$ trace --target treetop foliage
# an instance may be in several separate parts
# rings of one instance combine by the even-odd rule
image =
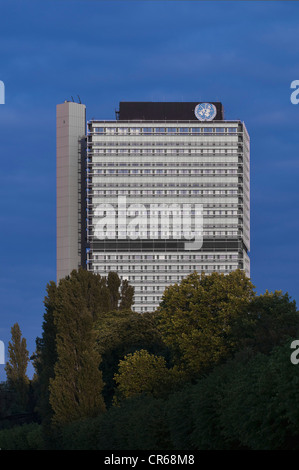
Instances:
[[[143,314],[133,311],[134,290],[127,281],[121,281],[117,273],[109,273],[106,278],[79,268],[57,284],[50,282],[47,287],[42,337],[37,339],[34,360],[36,374],[31,384],[35,393],[35,404],[40,424],[35,422],[33,426],[0,431],[0,448],[32,448],[34,438],[39,448],[80,449],[172,449],[176,450],[235,449],[298,449],[299,435],[299,415],[296,398],[299,380],[299,371],[290,360],[290,341],[299,337],[299,319],[296,304],[288,295],[278,291],[257,295],[254,287],[243,271],[237,270],[226,275],[215,273],[192,273],[180,282],[166,288],[157,311]],[[12,390],[16,391],[15,371],[18,357],[24,360],[18,374],[24,376],[27,358],[20,331],[14,324],[10,349],[10,383],[0,390],[0,404],[10,403],[15,400]]]
[[[186,277],[182,282],[168,287],[165,291],[158,309],[158,322],[162,337],[166,344],[172,349],[174,356],[186,370],[196,374],[204,372],[212,366],[227,358],[234,348],[234,341],[231,335],[232,325],[236,319],[247,315],[247,308],[255,296],[254,287],[243,271],[238,270],[226,275],[215,273],[208,275],[204,273],[200,274],[195,272]]]

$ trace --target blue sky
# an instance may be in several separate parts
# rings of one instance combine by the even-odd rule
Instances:
[[[87,118],[114,119],[119,101],[221,101],[224,106],[226,119],[239,119],[245,122],[251,138],[251,277],[258,293],[280,289],[299,302],[298,264],[299,258],[299,188],[299,105],[290,104],[291,82],[299,78],[299,1],[239,1],[79,0],[0,0],[0,78],[6,86],[6,105],[0,105],[0,222],[0,340],[4,341],[7,350],[11,326],[18,321],[31,355],[34,351],[36,337],[41,335],[44,309],[43,302],[47,283],[56,278],[56,224],[56,187],[55,120],[56,104],[78,95],[87,107]],[[3,367],[0,367],[0,381],[4,379]]]

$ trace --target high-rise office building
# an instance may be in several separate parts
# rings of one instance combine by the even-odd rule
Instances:
[[[240,267],[250,277],[250,263],[248,253],[250,249],[250,140],[244,123],[239,120],[225,120],[222,103],[174,102],[121,102],[115,120],[85,120],[85,105],[66,102],[57,106],[57,279],[81,265],[102,276],[116,270],[121,278],[126,278],[135,289],[135,310],[140,312],[151,311],[156,308],[167,285],[178,283],[192,271],[210,273],[214,271],[226,274]]]

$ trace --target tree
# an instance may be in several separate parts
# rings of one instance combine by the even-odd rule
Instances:
[[[120,361],[118,373],[114,375],[114,379],[117,384],[116,402],[120,399],[129,398],[143,393],[152,395],[158,397],[170,392],[174,386],[183,380],[184,376],[175,366],[173,369],[168,369],[164,357],[151,354],[143,349],[132,354],[128,354],[124,359]]]
[[[119,303],[123,302],[124,305],[131,306],[132,300],[130,285],[126,284],[126,290],[119,292],[121,283],[117,273],[109,273],[108,277],[104,277],[81,268],[77,270],[74,270],[57,284],[52,281],[47,286],[47,294],[44,301],[45,308],[42,337],[36,339],[36,350],[34,358],[34,365],[36,373],[34,382],[35,392],[37,399],[37,410],[42,420],[45,435],[50,438],[52,434],[51,424],[53,417],[53,408],[50,403],[50,381],[54,379],[56,362],[60,359],[57,348],[58,341],[58,326],[63,327],[57,319],[69,315],[71,320],[70,324],[75,328],[79,328],[79,322],[76,326],[72,322],[72,318],[84,313],[90,316],[88,321],[93,328],[95,323],[110,312],[113,306],[120,307]],[[65,293],[70,302],[67,306],[62,300]],[[81,308],[81,314],[77,313],[79,304]],[[100,359],[97,355],[96,362],[100,363]],[[56,385],[59,380],[56,376]],[[98,349],[97,354],[101,354]]]
[[[57,360],[56,339],[56,327],[54,323],[54,312],[56,308],[57,288],[56,283],[52,281],[46,287],[47,294],[44,300],[45,309],[43,325],[42,324],[43,330],[42,338],[36,338],[36,351],[33,357],[33,362],[35,370],[35,375],[33,383],[37,402],[36,409],[43,423],[43,428],[45,435],[49,435],[53,411],[49,401],[49,389],[50,379],[54,378],[54,368]]]
[[[111,404],[114,394],[115,388],[114,374],[117,373],[119,361],[129,354],[133,354],[136,350],[145,349],[153,354],[162,355],[168,363],[169,353],[168,349],[162,340],[161,335],[157,328],[156,315],[149,312],[142,314],[129,310],[116,310],[102,315],[97,321],[94,326],[96,333],[98,350],[102,358],[102,360],[100,368],[103,374],[103,379],[105,383],[104,392],[105,401],[107,406]]]
[[[121,284],[121,281],[117,273],[113,272],[109,272],[108,275],[107,280],[107,284],[110,294],[111,299],[110,302],[110,310],[114,310],[118,308],[118,305],[120,297],[119,289]]]
[[[29,395],[29,379],[27,375],[27,369],[29,361],[29,353],[27,349],[26,339],[22,338],[22,334],[18,323],[15,323],[11,329],[11,341],[8,346],[8,352],[9,360],[6,364],[5,369],[9,386],[15,392],[16,398],[16,411],[25,411],[28,403]]]
[[[194,418],[194,428],[191,438],[196,449],[211,449],[215,450],[230,449],[275,450],[299,450],[299,417],[298,394],[299,372],[298,366],[292,364],[290,360],[290,339],[284,344],[276,347],[268,354],[257,353],[246,358],[235,358],[216,368],[205,378],[198,381],[194,388],[192,408]]]
[[[130,285],[127,279],[123,279],[121,285],[120,303],[119,308],[121,310],[127,310],[131,309],[131,308],[134,303],[134,287]]]
[[[77,270],[73,270],[69,275],[59,281],[58,288],[58,292],[66,288],[68,291],[72,291],[74,299],[79,298],[84,299],[84,304],[91,314],[94,321],[98,318],[98,316],[112,309],[112,300],[115,294],[114,285],[109,284],[106,277],[87,271],[81,267]]]
[[[248,306],[246,315],[237,318],[235,322],[232,326],[232,331],[238,350],[251,349],[254,353],[259,352],[267,354],[276,346],[283,345],[288,338],[297,338],[299,330],[299,313],[296,307],[296,302],[291,300],[288,293],[284,294],[280,291],[270,292],[266,291],[265,293],[255,297]]]
[[[172,350],[175,361],[178,364],[192,375],[202,374],[231,355],[237,345],[231,334],[231,328],[235,319],[246,314],[246,308],[255,295],[254,287],[243,271],[237,270],[226,275],[215,273],[209,275],[193,273],[188,276],[180,283],[168,287],[165,291],[158,309],[158,324],[164,341]]]
[[[102,395],[103,382],[101,372],[99,368],[101,358],[96,348],[95,334],[93,327],[94,304],[90,309],[85,305],[90,303],[91,299],[83,295],[78,283],[62,282],[57,293],[57,303],[54,315],[54,321],[56,328],[57,361],[54,370],[55,376],[50,381],[50,403],[54,412],[53,421],[55,425],[62,426],[72,421],[83,417],[94,416],[104,411],[105,407]]]

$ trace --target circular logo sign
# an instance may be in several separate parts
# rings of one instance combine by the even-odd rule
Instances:
[[[213,104],[209,103],[201,103],[196,106],[194,112],[198,120],[203,121],[212,121],[215,117],[217,112],[216,108]]]

